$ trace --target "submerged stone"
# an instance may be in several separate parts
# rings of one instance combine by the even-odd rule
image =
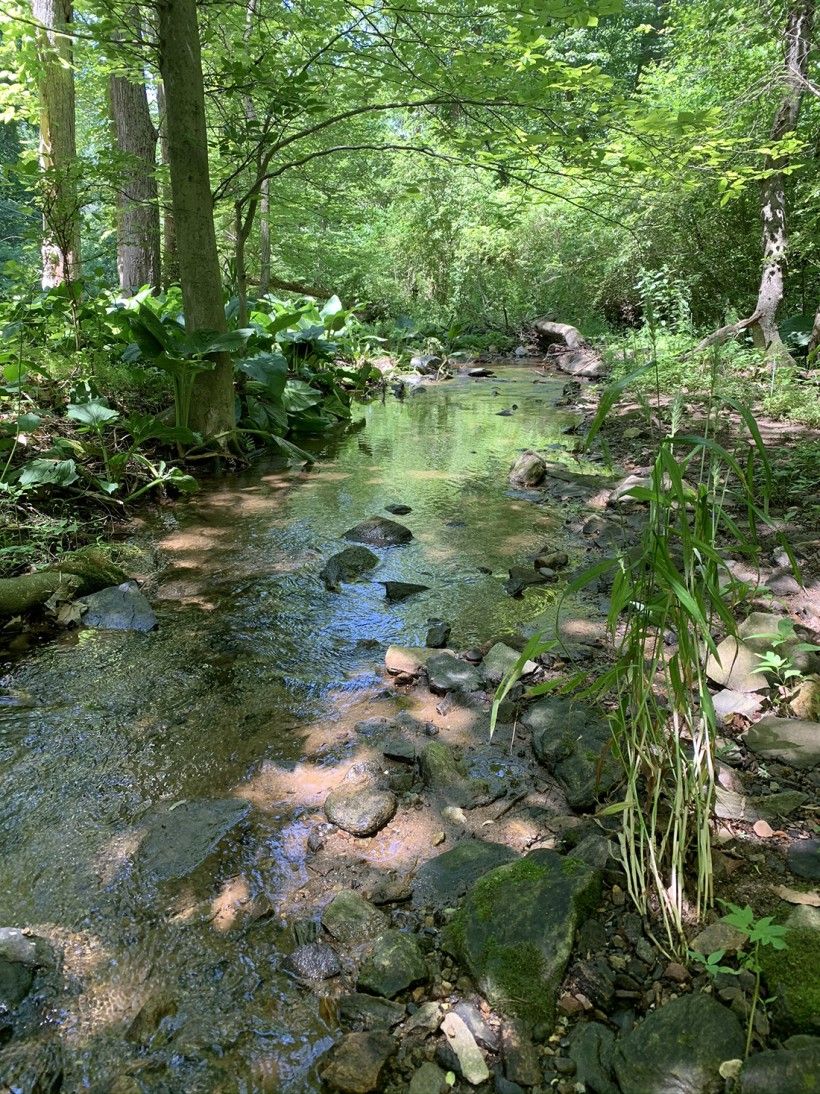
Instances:
[[[412,512],[412,508],[408,505],[400,503],[393,503],[391,504],[385,505],[384,509],[394,515],[406,515]]]
[[[410,542],[413,538],[412,532],[406,527],[395,521],[378,516],[372,516],[345,532],[343,538],[354,542],[383,547],[402,545]]]
[[[492,800],[501,794],[491,792],[489,784],[486,780],[473,778],[467,775],[449,747],[442,742],[432,741],[425,745],[419,757],[422,778],[425,785],[436,794],[446,800],[447,804],[464,808],[471,808]]]
[[[719,1073],[720,1065],[726,1060],[743,1058],[745,1045],[743,1030],[736,1016],[708,995],[692,994],[678,997],[651,1013],[631,1032],[619,1040],[613,1056],[614,1068],[622,1094],[645,1094],[649,1091],[673,1091],[677,1094],[718,1094],[724,1090],[724,1082]]]
[[[411,596],[425,591],[429,591],[429,587],[425,585],[399,581],[385,581],[379,583],[384,586],[386,599],[389,602],[399,602],[405,600]]]
[[[514,566],[509,568],[509,576],[504,585],[505,591],[511,596],[515,598],[522,596],[526,589],[534,586],[547,584],[551,579],[540,570],[521,566]]]
[[[593,910],[600,894],[600,874],[586,865],[553,851],[539,850],[490,872],[473,884],[455,917],[445,930],[445,945],[459,957],[490,1003],[503,1014],[519,1021],[527,1032],[540,1023],[551,1023],[554,1016],[556,996],[570,955],[577,925]]]
[[[354,546],[345,549],[332,556],[327,562],[319,574],[329,591],[339,591],[340,583],[345,582],[351,582],[360,576],[376,567],[379,561],[376,555],[363,546]]]
[[[231,798],[184,802],[152,817],[149,822],[148,832],[140,845],[137,857],[141,868],[158,880],[187,877],[216,849],[220,841],[246,817],[250,808],[249,803],[240,799]]]
[[[429,625],[425,643],[426,647],[433,649],[441,649],[445,647],[449,641],[451,633],[451,625],[442,620],[428,620]]]
[[[317,942],[312,942],[300,946],[285,958],[284,966],[301,979],[310,980],[323,980],[337,976],[341,971],[338,958],[334,950],[329,945]]]

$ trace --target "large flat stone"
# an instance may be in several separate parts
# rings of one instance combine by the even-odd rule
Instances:
[[[117,630],[150,631],[157,625],[157,619],[146,597],[140,592],[136,582],[129,581],[117,586],[108,587],[91,594],[78,601],[85,609],[81,622],[83,626],[96,629]]]
[[[706,667],[706,675],[714,682],[732,691],[746,693],[759,691],[767,689],[769,685],[767,678],[759,669],[760,661],[756,652],[749,646],[728,635],[717,647],[717,658],[713,653],[708,656]]]
[[[140,845],[137,858],[140,868],[158,880],[187,877],[216,849],[220,841],[246,817],[250,808],[249,803],[240,799],[223,799],[189,801],[154,815],[148,823],[148,831]]]
[[[479,690],[483,687],[482,677],[476,668],[445,651],[433,651],[433,655],[428,658],[426,665],[430,689],[436,694],[442,695],[452,691],[467,693]]]
[[[504,845],[478,840],[467,840],[422,865],[416,874],[413,882],[412,897],[414,906],[432,906],[439,907],[454,906],[458,901],[479,878],[499,866],[513,861],[518,857],[512,849]]]
[[[820,763],[820,723],[801,719],[788,719],[767,715],[749,728],[745,736],[745,743],[750,750],[763,757],[778,760],[793,767],[801,769],[809,769]]]
[[[344,533],[344,538],[352,542],[381,547],[404,545],[410,542],[413,538],[412,532],[400,523],[380,516],[373,516],[361,522]]]

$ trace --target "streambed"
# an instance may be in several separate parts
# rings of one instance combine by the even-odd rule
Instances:
[[[564,381],[512,366],[480,381],[464,377],[358,408],[364,426],[324,445],[312,470],[298,473],[264,465],[206,484],[200,495],[157,518],[149,533],[164,565],[147,590],[159,617],[159,628],[148,634],[77,631],[6,666],[0,721],[0,925],[26,927],[51,942],[60,960],[23,1008],[22,1034],[3,1053],[24,1074],[61,1065],[67,1091],[318,1091],[314,1062],[334,1041],[334,1028],[316,997],[287,974],[281,961],[311,877],[305,848],[329,785],[355,756],[355,722],[396,711],[382,672],[386,646],[423,644],[430,616],[452,623],[451,646],[458,650],[525,627],[554,608],[559,586],[537,586],[515,600],[502,588],[507,569],[544,546],[567,548],[566,509],[509,487],[507,470],[522,448],[565,449],[573,415],[555,408]],[[317,576],[327,558],[344,546],[344,530],[398,501],[412,510],[400,519],[415,536],[407,547],[376,550],[381,565],[363,580],[330,593]],[[395,824],[365,843],[369,868],[409,870],[433,848],[422,825],[411,848]],[[385,601],[383,580],[413,581],[430,589],[395,605]],[[439,714],[432,707],[422,713],[458,733],[460,712]],[[498,738],[499,771],[503,776],[509,742]]]

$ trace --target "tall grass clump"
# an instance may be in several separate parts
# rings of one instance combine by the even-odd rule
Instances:
[[[760,434],[751,412],[734,400],[716,395],[718,359],[713,362],[711,394],[706,423],[698,436],[682,430],[684,408],[680,399],[672,405],[668,432],[659,438],[648,482],[628,492],[648,510],[639,545],[590,568],[569,586],[568,593],[577,592],[606,571],[613,576],[608,624],[616,659],[608,671],[584,691],[615,701],[610,715],[614,749],[624,771],[624,798],[604,811],[621,815],[620,845],[630,898],[642,914],[659,911],[671,949],[678,952],[684,944],[684,922],[699,918],[713,900],[711,833],[715,788],[716,719],[705,672],[708,655],[717,653],[713,634],[718,630],[735,633],[735,624],[727,602],[734,583],[721,551],[755,557],[759,523],[767,518],[770,469]],[[730,414],[742,424],[744,455],[739,458],[718,440],[719,424]],[[590,444],[628,382],[622,381],[604,394],[586,440]]]

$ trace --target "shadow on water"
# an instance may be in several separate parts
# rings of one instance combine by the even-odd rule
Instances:
[[[20,1020],[32,1039],[3,1050],[0,1059],[8,1070],[21,1053],[61,1050],[66,1089],[98,1091],[305,1091],[314,1089],[311,1067],[334,1033],[319,1017],[316,998],[283,973],[280,916],[310,880],[304,847],[333,772],[343,772],[354,756],[351,727],[359,719],[397,712],[379,671],[386,644],[423,644],[429,616],[451,621],[455,649],[517,630],[554,607],[556,588],[538,587],[517,601],[502,590],[507,568],[545,544],[564,545],[564,512],[508,488],[507,470],[520,449],[559,447],[572,417],[553,408],[562,381],[533,384],[533,372],[508,369],[496,380],[462,380],[361,408],[365,427],[323,444],[311,472],[289,472],[268,464],[206,484],[199,496],[158,518],[152,537],[166,565],[149,589],[161,624],[148,635],[85,631],[40,650],[11,668],[4,682],[11,698],[0,710],[0,834],[0,924],[28,926],[52,942],[63,963],[42,1003]],[[192,802],[246,800],[250,811],[182,876],[159,882],[143,865],[139,849],[159,812],[168,817],[169,841],[185,839],[181,819]],[[381,564],[365,581],[328,593],[317,575],[348,527],[398,501],[412,508],[402,520],[415,535],[408,547],[377,551]],[[377,870],[403,861],[388,828],[365,850]],[[398,604],[387,604],[380,581],[394,579],[428,585],[430,590]]]

